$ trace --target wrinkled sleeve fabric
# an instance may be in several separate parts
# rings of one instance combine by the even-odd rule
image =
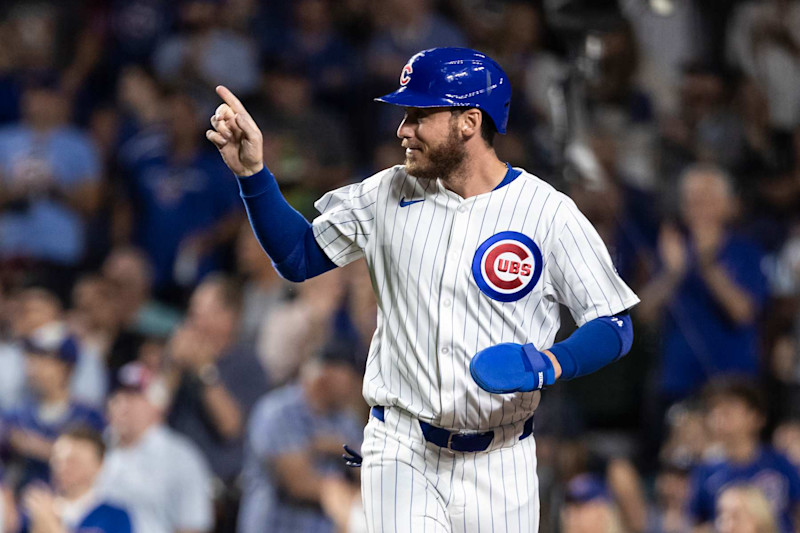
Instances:
[[[329,259],[338,266],[343,266],[364,256],[369,241],[374,232],[379,204],[378,199],[381,182],[387,172],[393,172],[393,169],[389,169],[360,182],[342,187],[326,194],[314,204],[321,214],[312,223],[315,239]]]

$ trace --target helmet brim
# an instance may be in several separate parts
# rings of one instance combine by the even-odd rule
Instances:
[[[406,87],[402,87],[395,91],[374,99],[376,101],[404,107],[421,108],[450,107],[473,107],[481,109],[481,106],[477,106],[473,104],[465,104],[449,98],[435,97],[422,93],[415,92],[410,90]],[[505,128],[501,130],[497,128],[498,133],[505,134]]]
[[[389,94],[373,99],[376,101],[387,103],[399,106],[421,108],[444,107],[451,107],[460,105],[447,98],[435,97],[425,94],[409,90],[405,86]]]

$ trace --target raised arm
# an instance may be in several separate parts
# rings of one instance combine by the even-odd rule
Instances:
[[[217,93],[224,100],[210,120],[213,129],[207,130],[206,136],[217,148],[226,164],[236,176],[249,219],[257,239],[274,264],[277,271],[286,279],[298,282],[323,273],[335,267],[317,243],[311,226],[302,215],[290,206],[283,197],[274,177],[265,166],[263,160],[263,136],[255,122],[235,95],[223,86],[217,86]]]

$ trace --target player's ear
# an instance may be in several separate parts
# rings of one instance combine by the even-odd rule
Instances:
[[[466,138],[470,138],[475,135],[480,133],[482,121],[482,114],[480,110],[476,108],[471,108],[460,115],[460,127],[462,135]]]

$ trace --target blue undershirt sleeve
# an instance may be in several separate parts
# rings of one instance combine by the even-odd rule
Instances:
[[[631,348],[633,337],[633,327],[628,311],[609,317],[600,317],[590,321],[579,328],[567,339],[555,344],[549,349],[555,356],[561,366],[562,372],[560,379],[570,379],[592,373],[627,354]]]
[[[300,282],[333,269],[336,265],[330,260],[318,244],[314,236],[312,227],[306,219],[286,202],[273,176],[265,166],[260,172],[248,177],[237,177],[241,196],[244,202],[248,217],[257,239],[272,261],[275,268],[286,280]]]

